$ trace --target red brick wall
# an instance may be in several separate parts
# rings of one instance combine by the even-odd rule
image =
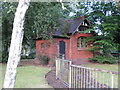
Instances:
[[[36,55],[42,54],[43,55],[47,55],[51,58],[54,58],[59,55],[59,41],[64,41],[66,44],[66,53],[69,53],[69,40],[65,39],[55,39],[53,40],[37,40],[36,43]],[[46,48],[41,48],[41,44],[44,43],[46,43],[44,44],[49,43],[49,45],[47,46],[44,47]],[[67,56],[67,58],[68,58],[68,57]]]
[[[70,39],[61,39],[47,40],[37,40],[36,43],[36,55],[42,54],[43,55],[47,55],[51,58],[54,58],[59,55],[59,41],[64,41],[66,44],[66,59],[85,59],[93,57],[93,53],[87,50],[87,48],[83,49],[79,49],[77,46],[77,39],[81,36],[87,37],[88,36],[93,36],[90,34],[79,34],[75,33],[77,34],[72,35]],[[44,47],[46,48],[41,48],[41,44],[43,43],[47,44],[46,43],[50,44],[47,46]],[[89,46],[88,48],[90,48]]]
[[[87,58],[85,59],[93,57],[93,52],[88,51],[87,49],[91,47],[81,49],[77,47],[77,39],[81,36],[88,37],[89,36],[93,36],[90,34],[79,34],[75,33],[77,34],[71,36],[71,41],[70,39],[71,43],[71,49],[70,47],[71,52],[70,50],[71,54],[70,58],[73,59],[84,59]]]

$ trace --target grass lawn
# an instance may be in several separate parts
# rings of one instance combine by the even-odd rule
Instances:
[[[93,68],[95,68],[105,70],[118,72],[118,64],[103,64],[95,63],[92,63],[88,64],[80,65],[83,66]]]
[[[91,76],[98,81],[97,82],[106,84],[107,85],[111,87],[112,86],[112,82],[111,84],[112,80],[111,75],[110,73],[106,73],[98,71],[93,71],[95,72],[91,72],[95,75]],[[81,66],[93,68],[99,69],[103,70],[110,71],[118,72],[118,64],[101,64],[95,63],[91,63],[89,64],[81,65]],[[118,88],[118,75],[113,74],[115,75],[112,76],[113,78],[113,86],[114,88]],[[97,78],[96,76],[97,74]]]
[[[45,79],[45,74],[51,70],[50,68],[44,67],[29,66],[21,66],[23,67],[18,67],[17,71],[17,75],[15,84],[15,88],[52,88],[52,87],[48,85]],[[6,65],[1,65],[0,63],[0,77],[2,77],[2,80],[0,80],[0,90],[2,87],[3,82],[4,78],[3,80],[4,76],[6,67]]]

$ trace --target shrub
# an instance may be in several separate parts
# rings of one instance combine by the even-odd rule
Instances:
[[[36,57],[31,55],[27,56],[24,56],[26,55],[22,56],[21,55],[21,59],[34,59]]]
[[[43,65],[47,65],[49,62],[50,58],[46,55],[39,55],[36,57],[40,60],[40,64]]]
[[[7,63],[8,57],[8,55],[5,55],[3,52],[2,57],[0,61],[2,63]]]
[[[99,63],[103,63],[104,65],[104,63],[111,64],[115,64],[116,63],[118,58],[114,57],[110,57],[102,56],[96,56],[93,58],[89,58],[89,61],[94,61]]]
[[[36,56],[34,52],[30,53],[27,57],[27,55],[21,55],[21,59],[34,59]]]
[[[55,66],[55,62],[56,60],[57,59],[53,58],[51,60],[50,58],[49,66],[50,66],[54,67]]]

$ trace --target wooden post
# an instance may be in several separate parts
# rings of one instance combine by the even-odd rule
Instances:
[[[72,71],[72,65],[71,67],[72,63],[70,60],[69,65],[69,88],[71,88],[72,80],[71,81],[72,75],[71,77]]]
[[[88,88],[88,78],[89,74],[88,76],[88,70],[86,68],[86,78],[85,76],[86,80],[86,88]]]
[[[63,59],[65,59],[65,55],[63,53],[62,58]]]
[[[86,72],[85,73],[86,69],[85,68],[83,69],[84,71],[83,75],[84,73],[84,78],[83,76],[84,80],[84,88],[86,88],[85,83],[86,85],[85,81],[86,82],[85,78],[86,80],[86,74],[85,76]]]
[[[114,85],[112,84],[114,84],[113,81],[113,75],[111,71],[110,75],[111,73],[111,87],[112,89]]]
[[[104,86],[104,72],[100,72],[102,73],[102,79],[103,81],[102,88],[106,88]]]
[[[81,67],[80,72],[80,79],[81,77],[80,81],[81,85],[80,83],[80,88],[82,88],[83,83],[82,85],[83,76],[82,72],[83,74],[82,70],[83,71]]]
[[[61,59],[59,59],[58,62],[58,78],[61,79]]]
[[[89,88],[95,88],[95,79],[93,78],[93,80],[91,79],[92,77],[95,77],[95,75],[94,75],[94,71],[92,71],[90,70],[90,87]],[[92,84],[93,83],[93,84]],[[93,86],[92,86],[93,85]]]
[[[58,71],[59,65],[58,64],[58,60],[56,58],[56,79],[58,79]]]
[[[98,76],[97,78],[98,75],[96,70],[96,78],[95,76],[96,80],[96,88],[98,88],[97,80]]]

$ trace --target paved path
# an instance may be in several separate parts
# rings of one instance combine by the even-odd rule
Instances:
[[[69,88],[67,87],[58,79],[56,81],[56,75],[55,68],[56,67],[52,68],[53,69],[49,72],[48,73],[46,76],[46,81],[47,79],[48,84],[54,88]]]

